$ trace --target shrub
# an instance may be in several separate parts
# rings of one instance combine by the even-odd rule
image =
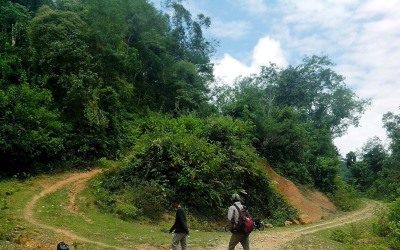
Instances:
[[[340,210],[345,211],[350,211],[355,209],[360,206],[360,200],[357,192],[353,187],[346,183],[342,180],[338,178],[335,179],[336,188],[333,192],[328,194],[328,196],[332,201]]]
[[[378,215],[377,219],[372,222],[372,232],[376,235],[380,237],[386,237],[390,235],[391,231],[390,227],[389,226],[389,222],[390,222],[387,216],[387,212],[382,212],[382,213]]]
[[[251,145],[251,124],[235,120],[228,117],[210,117],[207,121],[190,115],[174,119],[158,115],[148,117],[148,122],[142,124],[142,135],[135,141],[135,145],[131,152],[133,156],[131,161],[104,173],[99,185],[104,194],[108,193],[116,196],[118,200],[132,202],[146,218],[156,219],[165,211],[166,203],[175,197],[195,215],[200,218],[217,219],[224,218],[231,194],[235,192],[242,192],[245,204],[251,209],[251,213],[261,218],[271,216],[271,212],[280,207],[285,217],[294,218],[295,211],[273,188],[257,153]],[[105,204],[110,203],[109,198],[98,192],[100,198],[105,198]],[[132,192],[130,196],[126,191]]]
[[[144,181],[131,190],[132,194],[131,193],[133,203],[140,211],[140,212],[144,217],[156,220],[160,219],[162,214],[166,211],[169,205],[166,198],[167,194],[166,190],[160,185],[155,182],[146,183]]]
[[[388,217],[390,221],[389,223],[389,227],[392,231],[392,234],[393,236],[397,241],[400,245],[400,198],[397,198],[390,206],[390,208]]]
[[[140,212],[140,210],[132,204],[128,203],[122,203],[116,205],[116,213],[121,219],[126,220],[134,219],[138,219]]]
[[[350,243],[354,242],[354,240],[349,233],[343,230],[339,229],[336,229],[332,231],[330,235],[330,239],[334,240],[335,241],[343,243]]]

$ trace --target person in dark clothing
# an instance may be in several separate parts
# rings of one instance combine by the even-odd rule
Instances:
[[[178,250],[179,242],[181,245],[182,250],[188,250],[187,243],[187,237],[189,234],[185,212],[177,201],[172,202],[172,208],[176,210],[176,214],[175,221],[173,225],[169,231],[169,233],[174,233],[173,239],[172,242],[172,250]]]

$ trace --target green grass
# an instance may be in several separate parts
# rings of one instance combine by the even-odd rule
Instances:
[[[174,221],[162,221],[157,223],[141,222],[127,222],[108,214],[101,213],[94,207],[93,202],[94,197],[92,195],[89,190],[85,190],[77,196],[77,201],[81,201],[79,204],[80,210],[84,212],[87,216],[97,224],[98,230],[95,231],[101,231],[102,228],[108,227],[109,231],[120,239],[119,242],[115,242],[115,240],[111,239],[110,244],[133,243],[141,244],[143,243],[158,246],[162,245],[165,246],[169,246],[171,242],[171,235],[167,233]],[[216,232],[206,232],[194,230],[190,231],[189,246],[199,249],[212,248],[222,238],[228,239],[229,235],[228,233],[217,234]],[[76,226],[83,225],[86,223],[83,223]]]
[[[133,221],[124,221],[114,215],[100,212],[94,204],[95,199],[90,190],[86,189],[79,193],[75,200],[80,210],[86,218],[69,212],[66,208],[69,203],[68,195],[70,191],[68,187],[41,198],[34,208],[36,220],[46,225],[74,232],[78,236],[109,245],[132,249],[139,248],[141,244],[151,245],[168,249],[172,238],[168,231],[173,222],[174,213],[170,211],[170,220],[166,219],[156,223]],[[68,173],[51,176],[36,177],[24,182],[13,180],[4,180],[0,182],[0,249],[25,249],[15,243],[26,237],[30,237],[51,245],[55,246],[58,241],[62,240],[62,236],[50,230],[36,227],[26,221],[23,216],[23,210],[26,205],[33,197],[41,192],[43,188],[66,178],[71,175]],[[367,220],[331,229],[322,230],[312,234],[304,235],[287,245],[285,249],[301,250],[306,249],[388,249],[382,240],[373,236],[371,228],[372,219]],[[190,226],[191,221],[189,220],[190,231],[189,246],[192,250],[207,249],[214,249],[216,245],[227,244],[231,233],[222,232],[222,226],[220,232],[207,232]],[[67,242],[73,249],[99,249],[97,245],[81,241]],[[336,236],[349,235],[350,241],[341,242],[332,239],[332,235],[336,230]],[[277,231],[283,230],[281,227],[267,230]],[[194,226],[199,222],[192,222]]]
[[[132,221],[124,221],[113,215],[100,212],[94,204],[94,198],[90,191],[86,189],[75,198],[79,209],[90,221],[85,220],[82,216],[76,215],[67,210],[69,189],[65,188],[41,198],[34,208],[35,220],[43,224],[53,227],[71,231],[76,235],[113,246],[132,248],[138,247],[142,244],[169,247],[173,236],[167,233],[174,221],[166,220],[156,223]],[[37,177],[24,182],[13,180],[0,181],[0,249],[24,249],[14,243],[21,238],[30,237],[45,241],[46,244],[54,245],[63,238],[50,230],[36,227],[26,221],[23,216],[23,210],[26,205],[33,197],[41,192],[43,188],[39,183],[44,180],[48,184],[67,178],[70,174],[66,173],[52,177],[48,176]],[[211,249],[221,242],[228,242],[230,234],[225,232],[205,232],[192,229],[188,242],[191,249]],[[72,249],[95,249],[99,246],[89,243],[77,241],[68,243]],[[21,232],[15,233],[16,228],[23,228]],[[173,211],[170,215],[173,219]]]
[[[23,196],[21,190],[25,189],[28,183],[22,183],[16,180],[4,180],[0,182],[0,240],[6,241],[11,239],[14,232],[13,231],[17,226],[21,226],[23,221],[18,214],[18,210],[20,210],[22,205],[19,200],[30,196]],[[18,200],[14,198],[18,196]]]
[[[390,249],[383,238],[375,237],[372,231],[372,225],[374,218],[370,218],[368,219],[334,228],[322,230],[311,234],[304,235],[286,245],[284,249],[298,250],[315,249],[347,250],[371,250]]]

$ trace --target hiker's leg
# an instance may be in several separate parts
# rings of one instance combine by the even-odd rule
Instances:
[[[183,234],[183,235],[180,241],[182,249],[183,250],[188,250],[187,243],[187,234]]]
[[[243,237],[239,234],[232,233],[229,243],[228,248],[228,250],[234,250],[236,245],[241,241],[241,237]]]
[[[179,243],[183,235],[183,234],[174,233],[172,244],[172,250],[178,250]]]
[[[249,235],[244,235],[241,241],[241,244],[243,248],[243,250],[250,250],[249,243]]]

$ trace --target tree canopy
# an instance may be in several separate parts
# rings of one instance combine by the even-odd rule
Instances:
[[[126,154],[134,156],[132,160],[102,175],[95,189],[99,198],[99,206],[126,217],[134,217],[146,208],[156,207],[152,200],[144,201],[134,194],[152,193],[162,201],[167,201],[175,193],[181,193],[182,200],[201,215],[208,206],[222,209],[230,192],[242,192],[258,214],[284,220],[296,213],[273,188],[264,168],[267,163],[280,173],[294,181],[333,194],[348,190],[339,177],[340,160],[332,139],[344,135],[349,125],[356,125],[370,101],[358,97],[345,83],[345,78],[335,72],[331,60],[325,56],[306,56],[300,65],[280,68],[275,65],[264,65],[258,75],[238,78],[231,86],[211,88],[214,81],[212,58],[216,43],[206,38],[204,30],[210,27],[211,19],[203,14],[193,15],[177,0],[166,1],[166,11],[159,10],[147,0],[88,0],[0,1],[0,146],[1,176],[13,176],[26,177],[35,173],[70,166],[80,167],[104,158],[119,159]],[[366,148],[364,158],[368,162],[352,169],[353,174],[359,172],[367,165],[376,180],[389,173],[381,158],[387,156],[374,143]],[[398,157],[397,148],[396,115],[388,114],[384,121],[393,140],[393,157]],[[366,182],[353,181],[364,188],[375,186],[373,179]],[[119,204],[123,200],[133,201],[133,205]]]

